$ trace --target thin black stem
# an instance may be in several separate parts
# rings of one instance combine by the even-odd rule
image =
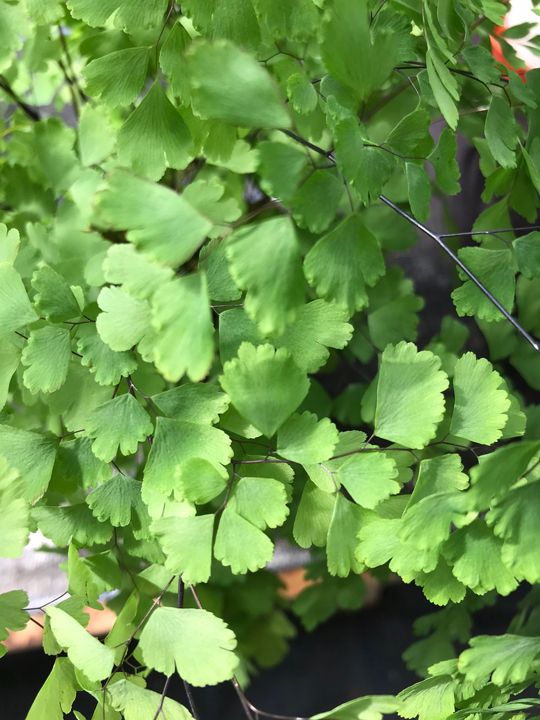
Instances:
[[[54,603],[59,600],[67,594],[68,594],[68,591],[66,591],[50,601],[44,603],[40,606],[36,607],[28,607],[23,609],[23,610],[28,612],[32,611],[41,610],[48,605]]]
[[[525,227],[509,228],[492,230],[486,231],[471,231],[452,233],[440,234],[439,237],[442,238],[469,236],[480,235],[490,235],[498,233],[510,233],[514,232],[527,231],[540,230],[540,225],[531,225],[533,226]]]
[[[38,110],[32,107],[26,103],[14,92],[6,78],[0,74],[0,87],[15,103],[27,116],[30,119],[35,122],[39,121],[41,118]]]

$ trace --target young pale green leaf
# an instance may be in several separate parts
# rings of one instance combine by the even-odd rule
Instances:
[[[358,98],[364,101],[377,89],[381,87],[392,71],[397,59],[397,47],[392,34],[383,32],[371,36],[368,6],[367,0],[335,0],[323,29],[322,56],[326,66],[331,75],[345,85],[353,90]]]
[[[442,606],[446,605],[450,602],[455,603],[460,603],[464,598],[468,589],[454,576],[450,567],[444,558],[440,556],[437,566],[433,571],[426,573],[420,572],[415,579],[415,583],[419,586],[421,586],[425,596],[431,603]]]
[[[156,82],[136,109],[128,118],[118,133],[118,157],[121,164],[130,167],[134,172],[154,180],[159,180],[165,172],[166,168],[184,169],[193,158],[194,145],[188,127],[177,110],[169,100],[160,84]]]
[[[411,208],[413,214],[418,221],[423,222],[428,220],[430,213],[431,183],[428,175],[424,168],[412,162],[406,162],[406,174],[407,180],[409,201]]]
[[[455,402],[450,430],[452,434],[478,443],[488,445],[492,444],[501,437],[502,431],[508,420],[507,412],[510,406],[510,400],[506,391],[502,385],[502,378],[489,362],[483,358],[478,359],[470,352],[462,356],[458,361],[455,368],[453,382],[455,397]]]
[[[260,156],[260,165],[259,169],[261,188],[270,195],[277,198],[287,206],[291,203],[303,173],[306,163],[306,154],[297,147],[280,142],[264,141],[257,146]]]
[[[6,262],[0,262],[0,334],[6,334],[16,330],[29,323],[36,321],[38,317],[29,301],[27,294],[20,276],[10,263]]]
[[[5,262],[13,265],[17,257],[20,244],[20,236],[18,230],[14,228],[9,230],[4,223],[0,223],[0,264]]]
[[[303,464],[314,464],[323,462],[330,458],[338,441],[338,431],[334,424],[326,417],[319,422],[315,414],[306,411],[301,414],[294,414],[281,427],[278,432],[277,450],[280,455],[295,462],[299,462]]]
[[[162,22],[167,9],[167,0],[101,0],[97,3],[93,0],[68,0],[67,4],[72,17],[81,20],[92,27],[103,27],[114,12],[116,24],[124,29],[127,33],[131,33],[146,29],[155,27]]]
[[[434,494],[452,492],[466,489],[469,482],[467,475],[462,472],[463,468],[459,454],[452,453],[422,460],[419,465],[417,479],[407,507],[411,507],[424,498]]]
[[[173,674],[176,669],[181,678],[192,685],[199,686],[213,685],[231,679],[238,664],[238,659],[234,651],[236,647],[236,639],[234,634],[223,621],[208,611],[196,609],[178,609],[166,607],[157,607],[142,630],[139,643],[144,662],[150,667],[169,676]]]
[[[119,287],[106,287],[101,290],[97,301],[100,308],[103,312],[98,315],[96,323],[97,330],[103,342],[107,344],[114,352],[121,352],[128,351],[141,340],[148,331],[150,326],[150,307],[147,301],[134,298],[126,294]]]
[[[300,251],[291,220],[286,215],[251,225],[247,225],[235,231],[228,242],[227,257],[231,274],[238,286],[247,292],[244,304],[246,312],[256,322],[263,335],[281,335],[288,324],[295,320],[299,308],[304,302],[304,284]]]
[[[382,720],[382,715],[395,713],[400,708],[400,703],[395,697],[381,695],[379,696],[365,696],[345,703],[328,712],[322,713],[312,716],[312,720]]]
[[[358,536],[360,543],[356,549],[355,553],[355,557],[369,568],[373,568],[385,564],[390,561],[400,545],[400,543],[397,533],[400,526],[400,520],[397,518],[385,518],[374,520],[360,529]]]
[[[397,697],[402,703],[398,710],[398,716],[405,718],[414,718],[418,716],[418,720],[444,720],[453,713],[455,708],[454,693],[454,681],[450,675],[432,677],[415,684],[399,693]]]
[[[111,155],[116,145],[116,131],[111,123],[107,112],[103,109],[86,104],[80,115],[78,141],[82,167],[88,167],[99,164]]]
[[[442,548],[443,555],[452,568],[452,572],[458,580],[471,589],[477,594],[481,595],[495,588],[500,595],[507,595],[515,589],[518,584],[512,572],[506,567],[501,558],[502,541],[495,537],[492,532],[481,519],[477,519],[470,524],[453,532]]]
[[[227,507],[221,516],[215,541],[214,552],[215,557],[224,565],[231,568],[232,574],[244,574],[249,571],[253,572],[264,567],[272,559],[274,548],[273,543],[262,531],[231,508]]]
[[[23,610],[28,604],[28,596],[26,592],[22,590],[14,590],[0,594],[0,641],[6,640],[9,635],[9,630],[16,631],[24,630],[30,618],[29,614]],[[0,658],[7,652],[6,645],[0,644]]]
[[[175,495],[197,504],[205,504],[219,495],[226,487],[226,481],[221,474],[209,461],[196,457],[183,461],[177,469],[175,475]]]
[[[210,577],[211,571],[214,520],[214,514],[209,514],[195,517],[166,517],[155,520],[152,524],[152,532],[159,538],[159,542],[166,556],[165,566],[172,573],[181,575],[184,583],[206,583]]]
[[[540,278],[540,234],[537,230],[513,240],[513,245],[516,255],[519,271],[529,279],[536,278]]]
[[[94,440],[92,450],[97,457],[105,462],[110,462],[115,457],[119,450],[125,455],[135,454],[139,443],[144,441],[153,431],[153,426],[147,413],[136,400],[134,396],[129,393],[108,401],[91,412],[87,420],[86,427],[86,435]]]
[[[334,219],[341,199],[344,192],[344,187],[342,182],[334,171],[330,169],[320,169],[311,173],[299,187],[292,200],[293,217],[297,225],[301,228],[307,228],[311,233],[319,234],[327,230]]]
[[[501,636],[481,636],[473,637],[470,641],[470,648],[460,654],[458,662],[458,669],[466,678],[471,683],[484,685],[489,679],[497,686],[505,686],[511,683],[520,683],[527,679],[531,670],[531,666],[540,652],[540,638],[506,634]]]
[[[395,479],[398,474],[395,461],[386,456],[384,452],[373,452],[369,450],[350,456],[339,468],[335,476],[337,480],[343,484],[350,494],[354,501],[363,507],[370,509],[375,508],[379,503],[400,490],[400,485]]]
[[[122,285],[122,289],[130,296],[140,299],[149,299],[163,285],[173,277],[173,271],[169,268],[150,261],[148,257],[129,244],[111,245],[103,262],[103,272],[106,281],[111,284]]]
[[[111,349],[101,338],[93,325],[89,330],[85,330],[83,336],[78,340],[77,347],[78,352],[82,355],[81,362],[83,366],[89,367],[91,372],[95,374],[96,381],[101,385],[117,385],[122,377],[126,377],[135,371],[138,365],[135,355],[129,351],[117,352]]]
[[[305,374],[295,364],[289,352],[284,347],[275,351],[271,345],[263,345],[256,348],[248,343],[243,343],[239,349],[237,358],[224,364],[224,373],[220,378],[220,383],[238,411],[258,429],[268,437],[272,436],[294,411],[305,397],[309,388],[309,382]]]
[[[355,557],[355,551],[358,544],[357,537],[363,523],[363,516],[361,508],[350,502],[343,495],[338,494],[334,507],[332,517],[328,531],[327,544],[327,557],[328,569],[331,575],[336,575],[340,577],[347,577],[350,572],[359,573],[363,571],[364,567]]]
[[[29,506],[27,501],[23,499],[24,493],[24,485],[17,471],[10,468],[4,458],[0,456],[0,513],[2,517],[3,532],[0,536],[0,557],[7,558],[18,558],[22,553],[27,543],[31,525],[30,520]]]
[[[168,720],[191,720],[192,716],[184,706],[169,698],[163,698],[160,693],[154,692],[138,685],[128,679],[123,679],[115,683],[110,683],[107,687],[107,696],[115,710],[121,711],[125,720],[148,720],[161,712]],[[128,676],[137,678],[137,676]]]
[[[73,618],[59,607],[47,606],[47,614],[50,619],[52,631],[57,642],[67,653],[70,660],[77,669],[81,670],[88,679],[92,681],[102,680],[110,675],[114,662],[114,650],[104,645],[91,635]]]
[[[36,123],[34,135],[34,148],[35,155],[45,176],[47,185],[58,195],[63,194],[70,188],[79,175],[80,167],[73,149],[76,137],[75,132],[58,118],[50,118]]]
[[[112,107],[130,105],[136,100],[142,89],[146,77],[150,53],[149,48],[140,47],[126,49],[113,52],[93,60],[83,69],[82,73],[86,79],[85,92],[90,96],[100,97],[101,101]]]
[[[24,491],[23,496],[28,502],[33,503],[42,496],[47,489],[55,461],[57,447],[55,442],[49,437],[6,425],[0,425],[0,457],[4,457],[9,467],[17,470],[22,478]]]
[[[115,229],[128,230],[127,239],[152,260],[175,267],[187,261],[199,247],[212,227],[212,223],[195,209],[185,198],[166,187],[137,178],[127,172],[120,170],[113,173],[108,179],[106,188],[97,196],[97,205],[100,213]]]
[[[141,498],[141,482],[125,476],[118,474],[95,489],[86,497],[86,503],[91,509],[95,517],[102,522],[109,520],[114,527],[124,527],[130,525],[137,537],[148,522],[148,516],[147,509]]]
[[[291,124],[291,120],[282,102],[277,88],[267,71],[252,57],[225,40],[212,43],[201,41],[191,45],[186,54],[189,72],[193,110],[196,115],[246,127],[288,128]]]
[[[383,353],[379,373],[377,392],[377,405],[375,419],[375,433],[380,437],[414,448],[422,448],[434,437],[437,425],[443,418],[445,404],[443,394],[448,386],[448,379],[445,373],[440,370],[441,361],[438,357],[427,351],[418,352],[412,343],[402,342],[395,346],[388,346]]]
[[[64,720],[65,715],[69,713],[76,697],[77,691],[80,687],[75,675],[75,668],[67,657],[58,657],[55,661],[52,671],[37,695],[29,711],[26,720],[42,720],[46,718],[50,720]]]
[[[512,111],[507,100],[500,96],[493,95],[486,118],[485,125],[485,136],[490,150],[495,160],[504,168],[512,168],[516,167],[516,159],[514,149],[518,143],[517,124]]]
[[[318,104],[318,95],[313,85],[307,76],[300,73],[295,73],[287,79],[287,95],[295,111],[304,115],[308,115],[314,111]]]
[[[25,385],[33,395],[39,392],[51,393],[59,389],[66,380],[71,359],[70,336],[68,329],[57,327],[47,326],[30,333],[27,344],[22,353],[21,361],[27,368],[24,373],[23,378]]]
[[[442,191],[450,195],[454,195],[460,192],[460,187],[459,183],[460,173],[458,164],[456,160],[457,146],[457,139],[455,133],[449,128],[445,128],[439,137],[437,146],[427,158],[432,164],[435,171],[437,184]]]
[[[48,265],[44,265],[35,272],[32,278],[32,285],[35,291],[34,302],[39,313],[44,316],[52,322],[59,322],[80,317],[81,311],[79,305],[68,283],[61,275]]]
[[[398,534],[401,540],[420,551],[426,551],[436,548],[447,539],[450,533],[451,524],[460,527],[467,519],[465,514],[467,510],[466,495],[458,492],[440,492],[428,495],[415,503],[404,512]]]
[[[151,351],[156,367],[167,380],[175,383],[186,373],[193,383],[201,380],[208,374],[214,355],[213,328],[206,276],[201,272],[181,277],[163,285],[154,295],[152,302],[152,324],[158,334],[151,341]]]
[[[145,493],[146,487],[168,496],[177,486],[175,473],[185,461],[195,458],[206,460],[220,473],[223,478],[227,478],[227,474],[223,466],[228,464],[233,452],[231,448],[231,440],[227,434],[211,426],[159,417],[156,420],[156,429],[154,435],[154,441],[144,470],[143,497],[146,502]]]
[[[508,312],[512,311],[515,289],[515,277],[514,260],[510,250],[493,250],[475,247],[469,247],[458,250],[458,256],[503,306]],[[451,293],[459,316],[474,315],[486,321],[498,321],[503,319],[502,314],[478,288],[472,281],[467,279],[465,283]],[[466,276],[460,272],[461,278],[465,280]]]
[[[258,528],[264,530],[268,527],[274,528],[283,525],[289,513],[287,505],[287,493],[284,484],[277,480],[270,478],[247,477],[239,480],[234,489],[228,502],[227,507]]]
[[[378,242],[365,226],[359,215],[354,214],[349,216],[333,230],[318,241],[305,258],[304,269],[308,282],[314,286],[319,295],[347,309],[349,316],[356,310],[360,310],[369,303],[363,282],[373,286],[386,270]],[[339,245],[340,253],[334,252]]]
[[[334,486],[335,494],[323,490],[309,480],[305,484],[295,519],[293,530],[294,538],[300,547],[309,548],[312,544],[321,547],[326,544],[328,532],[333,515],[333,511],[337,494],[337,486]]]

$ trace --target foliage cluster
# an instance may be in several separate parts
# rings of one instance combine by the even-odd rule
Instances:
[[[292,609],[310,630],[337,611],[361,607],[366,568],[383,579],[389,571],[419,586],[437,608],[415,628],[422,637],[406,654],[406,662],[424,679],[394,697],[362,697],[316,718],[379,720],[384,713],[425,720],[528,717],[540,701],[521,694],[536,682],[540,658],[539,594],[534,586],[505,636],[472,636],[472,612],[523,583],[540,583],[540,407],[529,403],[531,390],[540,390],[540,358],[530,334],[540,334],[540,233],[512,233],[511,211],[534,223],[540,192],[540,70],[521,76],[493,60],[489,40],[508,8],[494,0],[187,0],[180,6],[156,0],[0,0],[0,90],[13,107],[0,128],[0,556],[17,558],[36,529],[64,552],[69,597],[46,607],[43,648],[57,660],[27,719],[61,720],[82,692],[96,698],[95,720],[183,719],[193,716],[180,704],[145,687],[148,673],[179,674],[189,688],[234,680],[246,717],[259,717],[243,693],[251,673],[281,661],[295,632],[275,576],[266,570],[277,536],[313,552],[307,576],[316,581],[297,598]],[[431,192],[444,197],[460,192],[456,129],[478,149],[488,205],[469,235],[452,241],[463,266],[452,295],[458,317],[473,316],[486,340],[490,360],[467,351],[468,325],[449,315],[425,349],[416,348],[418,314],[425,303],[398,265],[386,265],[386,255],[415,245],[417,225],[428,221]],[[0,640],[30,621],[23,589],[0,595]],[[85,606],[100,608],[100,594],[112,591],[117,623],[102,643],[87,632]],[[363,379],[332,400],[324,389],[324,375],[345,364],[359,369]],[[498,38],[510,64],[520,67],[508,39],[527,35],[531,27],[520,25]]]

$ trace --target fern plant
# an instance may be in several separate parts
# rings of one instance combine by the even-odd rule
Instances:
[[[508,8],[496,0],[187,0],[180,6],[165,0],[0,0],[0,88],[6,105],[1,129],[0,220],[0,556],[17,558],[36,529],[65,554],[66,598],[45,607],[42,651],[56,657],[51,674],[33,702],[27,720],[62,720],[83,692],[95,698],[95,719],[199,718],[188,688],[233,681],[246,718],[275,716],[249,702],[249,673],[280,661],[294,632],[275,576],[266,570],[277,536],[312,552],[306,576],[316,581],[297,597],[292,608],[309,630],[340,609],[358,609],[364,595],[363,571],[391,572],[419,586],[436,608],[415,627],[421,637],[404,658],[422,679],[395,697],[365,696],[314,717],[338,720],[378,720],[386,713],[425,720],[532,717],[540,702],[534,695],[540,658],[537,584],[540,580],[540,412],[530,401],[540,386],[540,233],[535,229],[540,187],[540,70],[521,75],[493,59],[490,43]],[[459,269],[452,297],[456,309],[425,348],[414,345],[423,300],[398,265],[386,265],[387,253],[414,245],[419,229],[450,254]],[[488,205],[469,232],[440,235],[429,229],[430,197],[460,192],[456,130],[478,149]],[[471,614],[497,594],[508,595],[524,581],[533,586],[505,636],[471,636]],[[23,587],[0,595],[0,639],[28,624],[27,597]],[[103,642],[88,634],[85,607],[99,609],[104,591],[118,619]],[[341,363],[353,364],[367,378],[330,400],[323,376]],[[528,34],[529,25],[497,34],[508,66],[521,67],[508,39]],[[471,315],[486,341],[488,359],[466,351]],[[168,697],[169,679],[175,672],[186,682],[190,709]],[[145,688],[152,671],[164,674],[162,694]],[[511,212],[531,226],[514,233]]]

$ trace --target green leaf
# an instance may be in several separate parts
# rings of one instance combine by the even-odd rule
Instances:
[[[91,449],[92,441],[86,437],[79,436],[75,439],[70,438],[61,442],[58,448],[51,479],[51,490],[69,493],[75,491],[78,486],[85,490],[96,487],[110,479],[112,472],[110,465],[96,458]]]
[[[24,482],[24,492],[23,496],[28,502],[33,503],[43,495],[47,488],[50,480],[56,453],[56,443],[51,439],[35,433],[0,424],[0,456],[4,457],[11,468],[18,470]]]
[[[318,95],[313,85],[310,81],[308,77],[300,73],[294,73],[287,79],[287,95],[295,111],[304,115],[308,115],[314,111],[318,104]]]
[[[332,456],[335,447],[338,441],[338,431],[334,424],[327,418],[318,421],[317,416],[305,410],[302,414],[294,414],[280,428],[278,434],[277,452],[285,458],[304,464],[320,463],[325,461]]]
[[[493,95],[486,118],[485,125],[485,136],[490,150],[495,160],[504,168],[512,168],[516,167],[516,159],[514,150],[518,142],[517,125],[512,111],[507,101],[499,96]]]
[[[327,230],[334,219],[341,199],[344,192],[344,185],[333,170],[325,169],[318,169],[310,174],[308,178],[300,185],[293,198],[292,203],[293,217],[297,225],[301,228],[307,228],[311,233],[319,234]]]
[[[97,196],[97,204],[100,214],[114,227],[121,230],[128,230],[127,239],[152,260],[175,267],[187,261],[199,247],[212,227],[212,223],[204,217],[182,196],[178,195],[166,187],[137,178],[126,172],[119,170],[109,176],[106,189]],[[152,207],[152,213],[148,212],[148,207]]]
[[[82,73],[86,80],[85,92],[90,96],[100,97],[101,101],[112,107],[130,105],[136,100],[141,91],[146,78],[150,52],[149,48],[138,47],[121,50],[103,56],[92,61],[83,69]]]
[[[63,328],[47,326],[30,333],[27,344],[23,351],[21,358],[22,364],[28,367],[23,376],[25,386],[34,394],[40,391],[50,393],[59,389],[64,383],[67,377],[71,356],[69,331]]]
[[[433,48],[429,48],[426,57],[427,71],[430,85],[435,101],[449,126],[455,131],[458,123],[459,115],[455,101],[459,100],[459,93],[458,86],[453,76],[437,53]]]
[[[187,126],[179,113],[169,100],[160,84],[156,82],[136,109],[129,117],[118,132],[118,157],[121,164],[128,166],[135,172],[154,180],[159,180],[165,172],[166,168],[184,169],[193,158],[193,142]]]
[[[382,452],[373,452],[369,450],[353,455],[342,464],[336,474],[337,479],[342,483],[349,492],[354,501],[365,508],[374,509],[381,501],[400,491],[400,484],[394,480],[398,474],[396,463]]]
[[[184,54],[186,49],[191,42],[191,38],[188,32],[180,22],[176,22],[163,45],[160,51],[159,57],[159,61],[161,68],[165,74],[169,76],[170,82],[170,89],[174,96],[179,98],[182,105],[189,105],[191,93],[190,89],[187,63]]]
[[[408,156],[415,155],[419,145],[423,143],[428,136],[431,121],[430,113],[424,108],[420,106],[411,113],[402,118],[389,134],[386,141],[398,154]]]
[[[156,422],[156,429],[154,435],[154,441],[144,470],[143,495],[145,500],[145,488],[153,489],[160,493],[168,495],[177,485],[175,475],[185,461],[195,458],[206,460],[226,479],[227,474],[223,466],[228,464],[232,456],[231,441],[228,435],[214,427],[181,420],[172,420],[167,418],[157,417]]]
[[[227,257],[231,274],[238,286],[247,292],[244,304],[246,312],[257,323],[263,335],[282,335],[286,325],[294,321],[304,298],[304,285],[300,253],[292,222],[288,217],[284,216],[240,228],[233,233],[227,247]]]
[[[458,251],[458,255],[470,271],[475,275],[503,306],[508,312],[512,311],[515,289],[515,277],[514,262],[510,250],[492,250],[476,247],[467,247]],[[453,291],[452,295],[458,316],[473,315],[488,321],[497,321],[503,318],[501,313],[471,280],[467,280],[464,284]],[[460,272],[460,276],[464,281],[467,277]]]
[[[439,137],[437,146],[427,158],[432,164],[435,171],[437,184],[442,191],[450,195],[454,195],[460,192],[459,177],[460,179],[460,172],[458,164],[456,160],[457,146],[457,139],[455,133],[449,128],[445,128]],[[484,49],[479,46],[473,46],[469,49],[477,48]]]
[[[27,13],[23,4],[14,4],[6,2],[3,0],[0,5],[0,71],[3,71],[11,65],[14,52],[21,50],[23,43],[22,38],[31,34],[31,27],[27,18]]]
[[[248,127],[289,128],[291,124],[291,120],[280,98],[277,88],[267,71],[252,57],[226,41],[209,42],[199,41],[191,45],[186,54],[188,64],[191,88],[193,112],[200,117],[216,119],[226,123]]]
[[[218,422],[221,414],[227,410],[229,403],[227,395],[220,390],[218,386],[205,383],[191,384],[187,383],[153,396],[152,401],[161,412],[168,417],[203,424],[214,424]]]
[[[523,682],[528,677],[531,670],[531,666],[540,652],[540,639],[535,637],[526,637],[507,634],[499,636],[481,636],[473,637],[470,641],[470,648],[461,653],[458,662],[458,670],[464,674],[467,680],[475,684],[479,683],[483,685],[490,679],[496,686],[503,686],[513,683]]]
[[[115,23],[129,33],[157,26],[162,23],[167,7],[167,0],[101,0],[97,3],[93,0],[68,0],[67,4],[73,18],[81,20],[92,27],[101,27],[106,25],[107,21],[114,12],[115,18]]]
[[[194,457],[182,462],[176,472],[175,480],[176,478],[175,494],[191,502],[198,504],[204,504],[215,498],[225,489],[227,484],[221,473],[209,462],[203,459]]]
[[[142,631],[139,642],[144,662],[150,667],[169,676],[176,670],[182,679],[194,686],[202,686],[211,685],[231,679],[238,664],[238,659],[234,652],[236,641],[234,634],[220,618],[205,610],[158,607],[154,611]]]
[[[502,553],[502,559],[505,565],[520,578],[536,584],[540,576],[540,556],[537,549],[535,538],[538,531],[538,511],[540,500],[538,482],[520,487],[516,487],[499,500],[486,516],[487,523],[493,526],[494,533],[503,540]]]
[[[110,346],[104,343],[93,325],[88,331],[84,331],[84,335],[78,340],[77,347],[78,352],[82,355],[81,362],[83,366],[89,367],[91,372],[95,374],[96,381],[101,385],[117,385],[123,377],[127,377],[137,369],[137,361],[133,353],[128,351],[120,352],[113,351]]]
[[[213,327],[207,284],[205,275],[201,272],[178,278],[164,285],[156,292],[152,301],[152,323],[158,335],[150,340],[152,356],[157,368],[168,381],[177,382],[185,373],[194,383],[202,380],[208,373],[214,356]]]
[[[500,81],[500,74],[495,65],[494,55],[486,48],[479,45],[472,45],[463,48],[461,53],[475,77],[485,83],[496,83]]]
[[[312,720],[382,720],[382,714],[390,714],[396,712],[400,706],[399,701],[393,696],[365,696],[345,703],[328,712],[323,713],[312,716]]]
[[[138,685],[128,679],[123,679],[117,682],[108,684],[106,694],[115,710],[121,711],[125,720],[147,720],[160,712],[169,720],[189,720],[193,717],[182,705],[167,697],[163,699],[160,693],[154,692]]]
[[[290,416],[305,397],[309,388],[309,382],[303,371],[296,366],[289,352],[284,347],[275,351],[271,345],[263,345],[256,348],[248,343],[243,343],[239,349],[237,358],[224,364],[224,373],[220,378],[220,383],[231,399],[232,403],[243,416],[269,438]]]
[[[0,511],[2,518],[3,533],[0,537],[0,557],[7,558],[16,558],[21,556],[27,543],[31,525],[28,504],[23,498],[25,488],[18,472],[9,467],[4,458],[0,458]]]
[[[170,572],[182,576],[183,582],[192,584],[208,582],[211,572],[214,514],[210,514],[194,517],[165,517],[154,521],[152,525],[152,532],[158,536],[160,544],[167,557],[165,565]]]
[[[453,713],[455,708],[454,699],[454,681],[450,675],[441,675],[432,677],[415,684],[399,693],[396,697],[403,702],[398,711],[399,716],[405,718],[413,718],[417,717],[421,720],[444,720]]]
[[[425,222],[429,219],[430,211],[431,185],[429,178],[424,168],[412,162],[406,162],[406,173],[408,188],[409,201],[413,215],[421,222]]]
[[[355,558],[355,550],[358,544],[357,537],[363,523],[363,516],[361,508],[350,502],[343,495],[338,494],[334,507],[332,517],[328,531],[327,544],[327,555],[328,569],[331,575],[337,575],[341,577],[347,577],[351,571],[358,573],[363,572],[364,566]]]
[[[10,263],[6,262],[0,262],[0,333],[3,335],[16,330],[29,323],[35,322],[38,318],[30,303],[20,276]]]
[[[67,570],[70,594],[79,596],[87,604],[92,608],[100,610],[102,606],[97,601],[102,592],[118,589],[122,583],[122,574],[115,556],[109,551],[87,557],[80,557],[74,544],[70,543],[68,550]],[[66,562],[62,566],[65,571]]]
[[[45,537],[51,539],[56,546],[66,547],[72,537],[80,546],[99,544],[103,544],[109,541],[113,534],[113,530],[109,522],[98,522],[85,503],[74,505],[57,507],[39,506],[33,509],[32,516],[38,527]]]
[[[36,293],[34,300],[38,312],[52,322],[59,322],[80,317],[81,311],[76,299],[67,281],[51,267],[44,265],[35,272],[32,278],[32,285]]]
[[[381,87],[392,71],[397,59],[397,48],[393,37],[390,33],[382,32],[371,35],[367,0],[336,0],[324,26],[321,50],[326,67],[333,77],[352,89],[361,100],[365,101],[373,92]]]
[[[312,544],[321,547],[326,544],[329,527],[333,516],[333,511],[337,496],[321,489],[308,479],[305,485],[298,508],[293,529],[294,538],[300,547],[309,548]],[[337,495],[337,487],[334,488]]]
[[[273,528],[282,526],[289,513],[287,505],[287,493],[284,484],[277,480],[270,478],[249,477],[240,479],[235,486],[227,505],[234,512],[261,530],[265,530],[267,526]]]
[[[18,254],[20,243],[20,236],[18,230],[14,228],[9,230],[5,224],[0,223],[0,263],[8,263],[12,265],[14,264]]]
[[[454,380],[455,403],[450,430],[452,434],[481,444],[490,445],[500,438],[508,419],[507,412],[510,406],[509,396],[502,384],[502,378],[489,362],[483,358],[478,359],[470,352],[462,356],[455,365]]]
[[[93,165],[98,165],[112,154],[116,144],[116,131],[110,122],[107,112],[101,108],[93,107],[88,103],[82,110],[79,123],[79,153],[83,167],[89,167]]]
[[[406,509],[402,517],[401,525],[398,529],[398,537],[404,542],[419,551],[437,550],[438,555],[438,547],[448,538],[452,524],[459,528],[470,519],[467,515],[466,496],[457,492],[443,492],[431,494]],[[436,561],[430,569],[422,568],[429,572],[435,568]]]
[[[46,612],[50,619],[52,631],[57,642],[67,653],[69,659],[75,667],[82,671],[90,681],[97,681],[102,680],[109,676],[112,670],[114,662],[114,650],[104,645],[91,635],[73,618],[67,613],[58,607],[48,606]]]
[[[260,156],[260,165],[259,169],[261,188],[269,195],[277,198],[287,206],[291,203],[299,183],[306,164],[306,154],[297,147],[280,142],[264,141],[257,145]]]
[[[139,443],[144,441],[153,431],[153,426],[147,413],[136,400],[134,396],[129,393],[106,402],[91,412],[87,420],[86,427],[86,435],[94,440],[92,450],[97,457],[105,462],[111,462],[120,449],[121,454],[128,455],[135,453]]]
[[[226,567],[230,567],[233,574],[245,574],[248,570],[254,572],[263,567],[272,559],[274,547],[270,539],[257,527],[237,513],[231,508],[227,507],[221,516],[215,541],[214,552],[215,558],[223,563]]]
[[[64,716],[70,712],[79,687],[73,666],[68,658],[62,657],[56,659],[52,670],[36,697],[25,720],[41,720],[45,718],[49,720],[64,720]]]
[[[106,281],[113,284],[121,284],[128,295],[140,299],[148,299],[163,285],[174,276],[172,270],[152,262],[144,255],[136,250],[132,245],[124,244],[120,245],[112,245],[109,249],[103,263],[103,271]]]
[[[23,610],[28,604],[28,596],[26,592],[22,590],[14,590],[0,594],[0,641],[6,640],[9,635],[9,630],[16,631],[24,630],[30,618],[29,614]],[[6,645],[0,645],[0,657],[4,655],[7,651]]]
[[[356,310],[362,310],[368,303],[364,281],[369,285],[374,285],[385,270],[382,254],[377,240],[368,230],[358,215],[353,214],[349,216],[332,231],[319,240],[306,256],[304,269],[308,282],[315,287],[317,294],[330,301],[334,301],[340,306],[346,308],[350,317]],[[340,247],[340,253],[335,252],[336,245]]]
[[[76,156],[73,150],[76,136],[73,130],[62,122],[59,118],[51,118],[43,120],[36,124],[34,135],[34,149],[35,155],[46,179],[46,184],[55,191],[57,195],[64,194],[71,186],[78,176],[80,169]]]
[[[10,382],[19,365],[21,356],[21,349],[7,339],[0,337],[0,412],[4,407],[8,398]]]
[[[125,476],[117,474],[87,495],[86,502],[91,509],[95,517],[101,522],[110,521],[114,527],[125,527],[130,525],[136,537],[148,536],[147,526],[149,521],[147,509],[141,498],[141,482]]]
[[[114,352],[121,352],[128,351],[141,340],[150,327],[150,308],[147,301],[134,298],[126,294],[119,287],[106,287],[101,290],[97,301],[100,308],[103,312],[98,315],[96,322],[96,328],[103,342],[107,344]]]
[[[535,278],[540,278],[540,234],[537,230],[519,237],[513,241],[513,246],[516,254],[516,258],[519,270],[526,277],[530,279]]]
[[[377,436],[413,448],[422,448],[434,437],[438,423],[442,420],[445,406],[443,392],[448,386],[448,379],[445,373],[440,370],[441,361],[438,357],[427,351],[418,352],[413,344],[402,342],[395,346],[388,346],[383,353],[379,373],[375,422],[375,432]]]
[[[453,453],[423,460],[419,464],[417,479],[407,507],[409,508],[424,498],[437,493],[448,493],[466,489],[469,482],[467,475],[462,472],[463,468],[459,455]]]
[[[452,571],[456,578],[480,596],[495,588],[499,594],[506,595],[513,591],[518,584],[512,572],[506,567],[501,558],[502,541],[495,537],[492,532],[481,519],[476,519],[469,525],[453,532],[442,548],[442,552],[446,560],[452,567]]]
[[[433,571],[428,573],[420,572],[415,579],[415,583],[422,587],[424,594],[429,601],[437,605],[446,605],[450,602],[455,603],[460,603],[465,597],[467,589],[452,573],[452,570],[444,558],[440,557],[436,567]]]

